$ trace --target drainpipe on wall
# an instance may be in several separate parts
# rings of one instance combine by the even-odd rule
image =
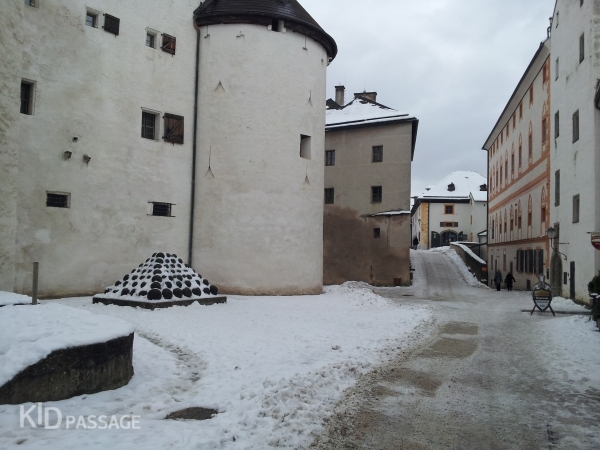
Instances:
[[[195,70],[195,88],[194,111],[193,142],[192,167],[191,186],[190,213],[189,235],[188,252],[188,265],[192,267],[193,249],[194,215],[195,209],[195,194],[196,172],[197,142],[198,118],[199,81],[200,42],[200,29],[194,24],[197,31],[196,65]]]
[[[431,249],[431,237],[430,230],[431,226],[430,222],[430,218],[431,202],[428,202],[428,224],[427,228],[428,238],[428,250]]]

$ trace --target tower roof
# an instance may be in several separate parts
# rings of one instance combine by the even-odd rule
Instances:
[[[284,21],[287,29],[309,36],[324,46],[330,58],[335,58],[337,51],[337,46],[333,38],[327,34],[300,4],[297,0],[206,0],[194,11],[194,19],[197,26],[202,26],[218,24],[243,23],[250,23],[268,26],[275,19]]]

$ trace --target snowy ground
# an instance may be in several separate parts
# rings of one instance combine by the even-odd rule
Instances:
[[[69,449],[92,448],[128,449],[137,448],[263,449],[273,447],[305,449],[322,429],[341,393],[375,365],[390,360],[395,354],[411,345],[415,329],[426,325],[431,319],[431,307],[415,305],[402,306],[374,294],[364,284],[350,283],[343,286],[328,287],[324,295],[300,297],[229,297],[226,305],[178,307],[153,311],[125,307],[93,305],[90,298],[69,299],[50,301],[127,321],[135,326],[134,357],[135,374],[130,383],[120,389],[43,405],[58,408],[64,416],[141,415],[140,430],[107,430],[67,429],[49,430],[19,426],[19,406],[0,405],[0,448],[54,448]],[[221,413],[208,422],[163,420],[168,413],[193,406],[218,409]]]

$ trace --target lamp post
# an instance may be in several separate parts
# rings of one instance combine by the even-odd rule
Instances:
[[[557,233],[555,229],[551,227],[547,229],[547,235],[551,242],[551,247],[553,251],[563,256],[565,260],[568,260],[567,256],[559,251],[554,247],[554,241],[557,237]]]

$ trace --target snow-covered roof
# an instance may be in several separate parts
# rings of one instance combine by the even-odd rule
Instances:
[[[404,210],[401,210],[397,211],[391,211],[383,212],[371,215],[371,217],[380,216],[386,216],[405,215],[409,215],[412,213],[409,211]]]
[[[474,200],[484,202],[488,200],[488,192],[480,190],[483,185],[487,185],[487,178],[478,173],[471,171],[455,171],[450,174],[419,196],[417,200],[434,200],[457,199],[468,199],[472,196]]]
[[[326,113],[326,130],[329,130],[354,125],[362,125],[366,124],[391,122],[401,120],[416,120],[416,118],[383,105],[363,98],[356,98],[340,109],[328,109]]]

